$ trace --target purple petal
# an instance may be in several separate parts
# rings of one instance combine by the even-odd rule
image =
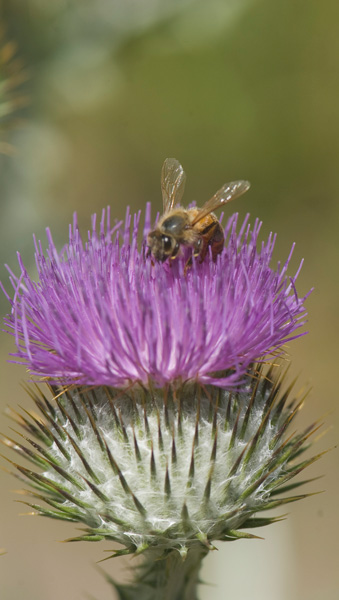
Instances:
[[[253,361],[267,357],[272,351],[280,350],[284,343],[302,335],[299,331],[305,321],[304,298],[298,298],[295,284],[300,268],[294,277],[288,277],[287,272],[293,249],[283,266],[273,270],[270,266],[275,239],[272,235],[257,249],[261,224],[257,219],[251,231],[247,217],[237,234],[237,215],[233,215],[225,225],[226,247],[214,264],[208,255],[202,265],[195,259],[190,270],[184,275],[185,258],[156,265],[146,255],[144,241],[138,249],[137,239],[140,228],[140,212],[132,218],[127,210],[125,223],[111,227],[109,210],[103,211],[98,234],[94,215],[86,243],[82,241],[75,218],[69,232],[69,242],[59,254],[55,248],[51,233],[47,228],[48,250],[44,255],[40,242],[35,242],[38,282],[34,282],[28,274],[19,255],[20,277],[9,274],[14,290],[11,314],[4,319],[8,329],[15,337],[17,351],[13,356],[22,361],[36,376],[47,376],[53,382],[72,383],[120,387],[140,382],[161,387],[171,382],[191,380],[228,387],[242,383],[248,367]],[[143,229],[144,238],[151,227],[150,206],[148,204]],[[129,229],[133,222],[132,237]]]

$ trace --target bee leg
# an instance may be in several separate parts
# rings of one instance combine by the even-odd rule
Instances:
[[[209,246],[211,246],[212,258],[213,262],[216,262],[217,256],[222,252],[224,245],[224,233],[222,228],[218,221],[216,221],[204,231],[202,233],[201,237],[203,241],[202,248],[200,254],[200,264],[204,261]]]
[[[177,257],[179,249],[180,249],[180,244],[177,242],[173,250],[171,255],[170,256],[171,260],[173,260]]]
[[[224,247],[224,236],[222,231],[222,238],[220,239],[213,240],[210,245],[211,245],[212,258],[213,262],[216,262],[217,258],[218,255],[223,251]]]
[[[206,256],[209,244],[209,240],[206,237],[202,236],[201,238],[202,242],[201,246],[201,250],[199,254],[199,263],[202,264]]]
[[[193,253],[194,257],[196,257],[200,255],[202,251],[204,240],[202,236],[199,236],[199,237],[196,241],[193,246]]]
[[[199,237],[193,245],[193,256],[197,258],[200,254],[203,241],[202,237]],[[186,262],[184,270],[184,274],[186,275],[188,270],[192,265],[193,261],[193,257],[191,255],[190,257]]]
[[[145,253],[145,259],[148,259],[151,255],[151,249],[148,245],[146,252]],[[151,258],[151,264],[153,268],[155,265],[153,258]]]

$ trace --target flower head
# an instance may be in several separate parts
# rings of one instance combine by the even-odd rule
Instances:
[[[140,214],[134,216],[132,231],[129,211],[125,223],[111,227],[109,210],[103,212],[98,232],[94,215],[86,243],[80,235],[75,216],[68,243],[60,254],[55,247],[51,234],[47,229],[48,249],[44,254],[41,242],[35,242],[38,282],[32,281],[19,255],[20,277],[10,274],[15,293],[11,301],[12,311],[5,321],[17,344],[16,358],[21,360],[35,376],[47,377],[52,398],[38,387],[29,392],[40,413],[11,414],[28,435],[23,443],[4,436],[1,442],[34,464],[31,469],[12,462],[19,472],[19,478],[32,486],[33,502],[26,502],[38,514],[85,525],[84,533],[72,540],[114,540],[124,547],[115,554],[144,554],[133,585],[115,586],[120,598],[194,598],[201,561],[217,540],[231,541],[255,536],[242,530],[272,523],[276,518],[253,516],[263,511],[299,499],[305,495],[279,496],[301,485],[289,481],[320,456],[299,460],[317,426],[313,425],[300,433],[286,433],[304,399],[289,398],[290,389],[281,393],[282,377],[274,375],[274,365],[263,371],[263,364],[253,365],[273,352],[282,353],[282,344],[298,336],[305,321],[304,299],[297,296],[295,283],[299,270],[293,278],[286,276],[292,252],[285,262],[272,269],[271,262],[275,238],[272,234],[258,249],[259,221],[251,228],[247,218],[237,230],[237,214],[228,219],[225,230],[225,246],[220,254],[187,260],[187,255],[157,263],[146,249],[146,238],[151,228],[150,204],[147,208],[142,240],[138,245]]]
[[[243,382],[246,371],[252,362],[277,350],[286,342],[300,335],[299,329],[305,322],[304,298],[298,298],[295,286],[297,275],[288,278],[287,271],[292,251],[284,264],[278,264],[275,270],[270,266],[275,239],[272,235],[257,249],[260,224],[257,220],[251,230],[247,216],[238,231],[236,214],[229,219],[225,227],[226,247],[215,263],[208,255],[201,265],[195,258],[190,269],[184,273],[185,260],[181,258],[165,263],[154,262],[145,251],[145,241],[138,247],[140,213],[134,216],[132,231],[130,236],[131,217],[128,212],[124,229],[120,223],[111,228],[109,213],[104,211],[98,232],[94,215],[86,243],[81,238],[75,217],[69,233],[69,242],[60,254],[55,247],[50,232],[47,228],[48,250],[43,252],[41,242],[35,242],[38,283],[31,279],[19,255],[20,277],[10,276],[16,294],[11,301],[12,311],[5,321],[10,332],[15,336],[18,351],[13,355],[22,360],[34,375],[46,377],[55,382],[125,387],[137,382],[155,387],[190,380],[227,387]],[[150,230],[150,205],[147,206],[143,236]]]

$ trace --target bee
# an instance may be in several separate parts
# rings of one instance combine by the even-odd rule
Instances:
[[[185,173],[180,163],[175,158],[167,158],[164,162],[161,175],[161,184],[163,203],[163,214],[159,219],[154,228],[147,236],[148,254],[152,254],[155,259],[163,262],[168,258],[173,259],[177,257],[182,246],[191,248],[195,257],[199,257],[200,262],[203,262],[210,246],[213,261],[216,261],[218,255],[222,252],[224,245],[224,231],[213,211],[246,192],[250,186],[249,182],[241,180],[225,184],[201,207],[184,208],[180,204],[183,195],[186,178]],[[191,256],[186,263],[186,270],[192,261]]]

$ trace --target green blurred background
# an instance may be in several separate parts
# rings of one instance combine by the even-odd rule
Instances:
[[[285,258],[293,241],[298,242],[290,272],[291,276],[303,256],[306,261],[298,282],[300,294],[316,286],[308,302],[310,334],[291,345],[291,375],[300,374],[299,385],[312,385],[313,391],[299,417],[299,427],[322,417],[328,433],[316,441],[314,454],[336,445],[338,439],[337,376],[338,349],[339,103],[339,5],[337,0],[87,0],[1,0],[0,22],[5,28],[5,40],[14,41],[27,78],[13,91],[0,87],[14,113],[0,118],[0,143],[8,152],[0,156],[0,207],[1,281],[7,281],[6,262],[15,270],[17,249],[34,273],[32,232],[45,242],[45,226],[50,225],[59,247],[65,242],[73,211],[77,211],[84,232],[90,224],[89,215],[110,203],[113,215],[122,219],[127,203],[136,211],[152,199],[154,210],[161,208],[159,181],[163,158],[173,156],[182,161],[188,177],[185,198],[202,203],[226,181],[243,178],[252,181],[252,190],[231,207],[243,216],[248,212],[264,221],[263,236],[272,230],[279,234],[274,259]],[[308,470],[306,477],[325,476],[304,491],[326,491],[289,507],[288,520],[261,531],[266,541],[245,541],[223,545],[207,559],[202,578],[218,587],[202,587],[200,599],[265,600],[336,600],[339,595],[338,451],[334,449]],[[11,490],[21,486],[5,473],[1,473],[0,547],[8,552],[0,558],[0,596],[2,600],[80,600],[88,597],[105,600],[113,594],[93,565],[111,545],[61,544],[56,542],[74,535],[74,527],[38,518],[17,516],[27,508],[14,502]],[[6,363],[7,354],[14,349],[12,338],[1,335],[1,407],[29,404],[19,383],[27,377],[23,368]],[[118,559],[104,564],[106,570],[123,580],[132,561]],[[1,429],[9,433],[10,422],[3,415]],[[1,297],[1,314],[9,309]]]

